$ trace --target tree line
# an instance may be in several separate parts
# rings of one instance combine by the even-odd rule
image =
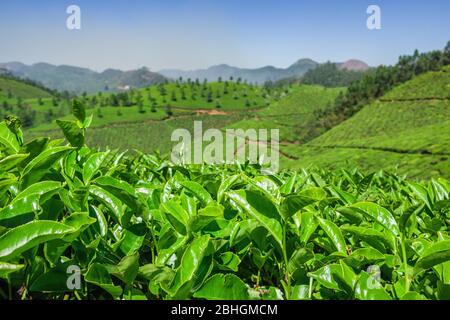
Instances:
[[[392,66],[380,66],[365,74],[362,79],[352,82],[344,93],[340,93],[331,108],[324,110],[318,110],[317,113],[321,118],[326,129],[330,129],[337,124],[351,117],[369,103],[374,100],[382,96],[394,87],[405,82],[418,75],[431,71],[439,71],[442,67],[450,64],[450,40],[443,50],[437,50],[425,53],[421,53],[417,50],[411,55],[400,56],[397,63]]]

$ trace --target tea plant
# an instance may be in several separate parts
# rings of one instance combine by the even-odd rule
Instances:
[[[221,166],[207,165],[174,165],[159,155],[94,150],[85,145],[86,132],[91,120],[80,103],[74,103],[75,121],[57,121],[70,145],[64,145],[64,141],[39,138],[23,143],[19,120],[11,117],[0,124],[0,295],[2,299],[394,299],[450,299],[450,183],[445,178],[418,183],[382,171],[366,175],[356,170],[327,171],[318,169],[296,172],[287,171],[267,176],[261,175],[259,166],[245,163]],[[78,267],[80,271],[80,286],[70,287],[69,279]]]

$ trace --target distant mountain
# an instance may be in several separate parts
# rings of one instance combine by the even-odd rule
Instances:
[[[351,71],[365,71],[371,68],[370,67],[370,66],[364,62],[360,60],[355,59],[351,59],[347,61],[342,63],[337,63],[338,68],[342,70],[343,69],[345,69]]]
[[[37,63],[29,66],[19,62],[10,62],[8,63],[0,63],[0,69],[4,69],[16,76],[33,80],[38,82],[49,88],[61,91],[65,90],[76,93],[87,92],[89,93],[101,91],[118,91],[122,88],[129,87],[134,87],[138,88],[147,86],[165,81],[165,77],[157,73],[152,72],[145,68],[129,71],[124,71],[112,69],[108,69],[100,73],[86,68],[64,65],[58,66],[46,63]]]
[[[267,66],[255,69],[241,68],[231,66],[223,64],[212,66],[206,69],[202,69],[186,71],[175,69],[165,69],[158,72],[168,78],[175,79],[182,77],[185,79],[189,78],[194,79],[198,78],[199,80],[207,79],[207,81],[217,81],[218,77],[222,77],[224,80],[233,77],[234,79],[241,78],[248,81],[248,82],[261,84],[267,81],[275,81],[289,77],[299,77],[309,70],[318,66],[318,63],[310,59],[301,59],[296,62],[287,68],[278,68],[271,66]]]
[[[276,82],[282,79],[297,79],[301,77],[308,71],[317,68],[320,64],[310,59],[301,59],[286,68],[279,68],[268,66],[253,69],[236,67],[225,64],[217,65],[204,69],[186,71],[175,69],[165,69],[156,73],[144,68],[128,71],[123,71],[115,69],[107,69],[101,73],[86,68],[64,65],[57,66],[47,63],[39,63],[28,65],[18,62],[0,63],[0,73],[8,72],[22,78],[27,78],[40,83],[46,87],[62,91],[66,90],[74,93],[106,91],[118,91],[132,87],[139,88],[149,86],[156,83],[164,82],[167,78],[174,79],[181,77],[201,80],[216,81],[220,77],[225,80],[231,77],[252,83],[262,84],[268,81]],[[359,60],[352,59],[342,63],[336,63],[337,69],[353,71],[364,71],[370,68],[367,64]]]

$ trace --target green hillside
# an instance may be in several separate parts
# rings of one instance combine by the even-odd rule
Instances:
[[[265,107],[279,98],[279,90],[273,89],[268,89],[243,83],[227,81],[213,83],[185,82],[177,82],[162,84],[149,87],[116,93],[100,93],[93,95],[87,95],[79,97],[87,107],[88,113],[94,114],[92,127],[104,127],[110,125],[129,125],[136,122],[143,122],[151,120],[163,120],[169,117],[192,115],[199,113],[212,113],[224,115],[230,112],[242,112],[246,113],[252,110]],[[32,129],[33,132],[55,130],[59,132],[54,119],[70,119],[70,101],[63,99],[56,101],[52,99],[32,99],[24,101],[38,113],[37,119]]]
[[[90,145],[99,147],[114,146],[124,149],[139,149],[146,152],[157,150],[164,152],[170,151],[172,145],[170,141],[171,132],[176,128],[183,128],[192,129],[194,120],[202,120],[204,128],[221,128],[251,116],[255,110],[262,110],[275,103],[281,96],[286,95],[281,88],[271,89],[252,85],[236,81],[224,81],[212,83],[201,83],[197,81],[191,81],[183,82],[177,81],[119,93],[101,93],[79,97],[87,107],[87,112],[94,115],[90,130],[89,139]],[[67,120],[71,119],[69,101],[62,99],[55,104],[53,99],[30,99],[25,102],[30,103],[37,114],[37,123],[24,134],[29,138],[45,135],[55,137],[61,137],[61,132],[53,119],[57,118]],[[123,140],[124,135],[130,138]],[[51,111],[52,117],[48,116]]]
[[[286,152],[297,155],[298,161],[285,159],[284,164],[289,167],[295,168],[313,165],[337,168],[349,165],[356,165],[367,170],[388,169],[393,169],[397,167],[400,173],[407,173],[411,176],[450,176],[450,119],[449,90],[450,81],[449,72],[450,68],[446,67],[442,71],[426,73],[396,87],[381,98],[366,106],[352,117],[313,140],[302,146],[286,145],[281,148]]]
[[[87,113],[94,115],[88,137],[90,145],[103,148],[112,146],[122,149],[139,149],[145,152],[157,150],[167,154],[171,149],[170,133],[177,128],[186,128],[192,132],[194,120],[202,120],[204,128],[235,129],[280,129],[280,145],[281,167],[297,169],[304,167],[315,166],[336,168],[356,166],[366,170],[393,169],[414,177],[449,176],[450,124],[449,96],[450,70],[448,66],[438,71],[424,73],[396,86],[385,94],[363,108],[353,116],[327,131],[325,115],[339,95],[346,92],[346,88],[327,88],[317,85],[294,84],[276,88],[260,87],[236,81],[221,81],[213,83],[194,81],[178,81],[117,93],[101,93],[78,97],[87,106]],[[45,135],[55,137],[62,137],[54,119],[71,119],[71,103],[68,98],[52,97],[45,91],[46,97],[37,96],[30,98],[32,91],[23,89],[27,85],[8,79],[9,87],[15,84],[17,95],[19,88],[28,93],[28,98],[3,97],[12,113],[17,112],[22,119],[25,114],[25,127],[30,128],[24,133],[29,138]],[[36,92],[40,88],[30,87]]]
[[[26,128],[35,125],[36,123],[43,122],[45,118],[45,114],[39,110],[46,100],[50,104],[53,99],[52,96],[52,91],[45,88],[28,80],[21,80],[7,75],[7,76],[0,76],[0,119],[2,119],[8,115],[18,115],[22,121],[22,125]],[[35,108],[35,106],[39,106],[39,108]]]
[[[6,77],[0,77],[0,102],[7,100],[11,100],[19,97],[23,99],[34,98],[44,98],[51,97],[51,94],[47,91],[43,90],[43,89],[24,82]]]
[[[280,100],[272,104],[268,107],[255,113],[251,118],[238,122],[230,126],[229,128],[280,129],[280,140],[296,143],[305,142],[322,133],[323,128],[320,124],[320,119],[318,115],[318,111],[329,108],[334,100],[340,92],[344,90],[343,88],[327,88],[315,85],[306,85],[292,84],[289,89],[283,92]]]

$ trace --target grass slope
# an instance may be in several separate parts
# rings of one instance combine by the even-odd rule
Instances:
[[[205,110],[209,110],[218,113],[226,114],[230,112],[242,112],[247,113],[253,110],[265,107],[278,99],[280,93],[276,90],[267,90],[263,88],[243,83],[225,82],[220,82],[203,84],[197,83],[168,83],[116,94],[110,93],[102,93],[81,97],[88,108],[87,112],[95,115],[91,127],[104,127],[110,125],[116,126],[123,124],[128,125],[132,123],[153,120],[162,120],[168,117],[168,109],[172,116],[183,116]],[[36,125],[30,130],[35,131],[46,131],[58,129],[53,119],[70,119],[69,101],[61,100],[55,106],[52,99],[40,99],[41,105],[37,99],[28,99],[23,102],[37,112]],[[49,117],[49,111],[53,116]]]
[[[0,102],[7,100],[11,100],[15,98],[19,97],[23,99],[34,98],[46,98],[51,97],[50,93],[42,89],[26,83],[17,80],[1,77],[0,78]],[[12,96],[11,98],[8,98],[8,94]]]
[[[250,128],[257,129],[280,129],[280,140],[285,141],[298,143],[307,141],[314,137],[318,136],[322,131],[316,111],[322,110],[330,107],[332,102],[343,89],[341,88],[327,88],[316,85],[304,85],[292,84],[287,92],[284,92],[281,98],[266,108],[255,113],[251,118],[236,123],[228,127],[246,129]]]
[[[431,72],[417,77],[400,86],[395,88],[380,99],[366,106],[353,117],[333,128],[319,137],[302,146],[289,145],[283,146],[282,150],[296,155],[299,160],[295,161],[284,159],[285,166],[295,168],[313,165],[324,166],[335,168],[356,165],[367,170],[390,169],[397,168],[399,173],[406,173],[412,177],[450,176],[450,108],[448,96],[450,80],[447,66],[442,72]]]

